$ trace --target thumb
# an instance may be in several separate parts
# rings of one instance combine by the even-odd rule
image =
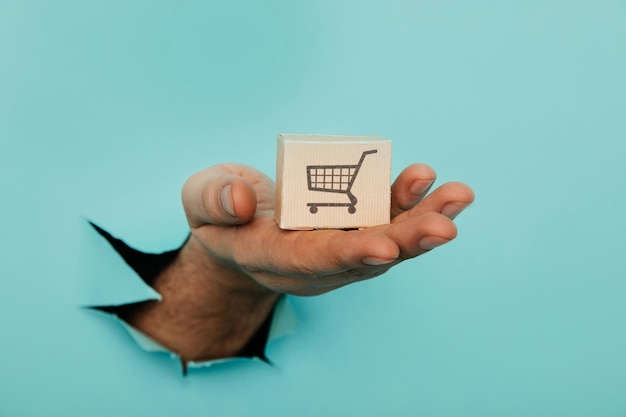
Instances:
[[[183,187],[182,194],[182,200],[187,219],[191,229],[207,224],[227,226],[247,223],[252,220],[256,211],[257,197],[252,185],[245,179],[230,172],[218,165],[195,174],[187,180]]]

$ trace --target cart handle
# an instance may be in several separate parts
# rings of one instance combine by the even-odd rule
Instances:
[[[367,155],[377,153],[377,150],[375,149],[372,150],[364,151],[361,156],[354,173],[353,174],[354,177],[356,177],[359,171],[364,160]]]
[[[364,160],[367,155],[377,153],[377,150],[375,149],[372,150],[364,151],[362,154],[360,159],[357,165],[360,167]]]

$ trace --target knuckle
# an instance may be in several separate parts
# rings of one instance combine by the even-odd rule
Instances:
[[[216,192],[214,183],[210,183],[205,187],[203,188],[202,193],[201,199],[202,203],[202,209],[208,217],[208,218],[213,220],[217,220],[223,217],[222,212],[221,204],[219,200],[219,193]]]

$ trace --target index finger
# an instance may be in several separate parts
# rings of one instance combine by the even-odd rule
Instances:
[[[402,213],[410,209],[423,199],[433,184],[436,178],[436,173],[432,168],[424,164],[413,164],[406,168],[401,173],[391,186],[391,217],[393,218]]]

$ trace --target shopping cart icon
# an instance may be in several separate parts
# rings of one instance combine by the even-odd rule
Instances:
[[[354,214],[356,211],[357,198],[352,194],[351,189],[363,162],[367,155],[377,153],[376,149],[372,150],[364,151],[361,156],[359,162],[355,165],[314,165],[306,166],[307,174],[308,190],[315,191],[346,194],[349,200],[349,203],[307,203],[310,212],[314,214],[318,212],[318,207],[348,207],[349,214]]]

